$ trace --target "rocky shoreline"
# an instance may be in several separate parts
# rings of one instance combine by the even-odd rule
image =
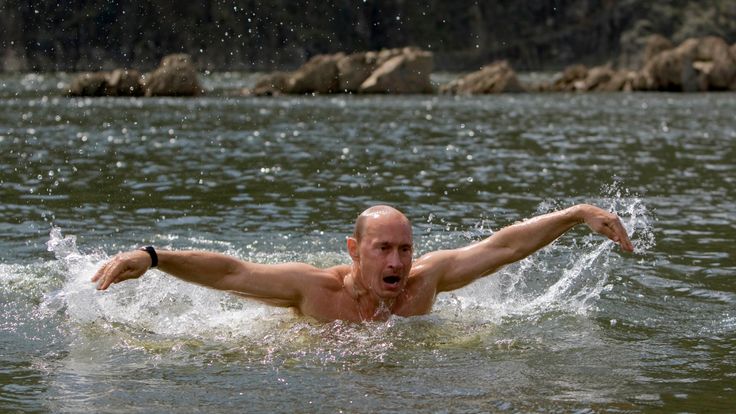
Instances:
[[[347,54],[341,53],[315,56],[293,72],[274,72],[259,78],[254,87],[234,92],[244,96],[259,96],[321,94],[440,94],[463,95],[530,92],[569,92],[666,91],[675,92],[736,91],[736,44],[730,46],[720,37],[690,38],[676,46],[660,35],[652,35],[647,38],[640,57],[641,67],[634,69],[616,69],[610,64],[588,68],[583,65],[570,65],[554,81],[535,84],[521,83],[513,69],[506,61],[498,61],[435,88],[430,81],[433,65],[433,53],[413,47]],[[156,70],[148,74],[142,74],[134,69],[118,69],[111,72],[92,72],[79,75],[72,82],[67,91],[68,96],[197,96],[205,93],[197,77],[197,72],[188,54],[167,55]]]
[[[94,97],[111,96],[197,96],[205,93],[199,81],[196,69],[192,63],[189,55],[183,54],[173,54],[164,57],[159,67],[150,73],[144,74],[135,69],[117,69],[110,72],[91,72],[81,74],[74,78],[65,93],[69,96],[90,96]]]

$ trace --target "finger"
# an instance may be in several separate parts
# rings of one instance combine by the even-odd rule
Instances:
[[[96,286],[97,291],[98,290],[103,290],[106,288],[105,283],[106,285],[106,280],[108,277],[108,271],[106,271],[98,278]]]
[[[109,275],[100,280],[100,281],[97,287],[98,290],[105,290],[113,283],[116,278],[114,275]]]
[[[606,231],[604,234],[610,239],[619,245],[624,251],[633,252],[633,246],[629,239],[626,231],[620,223],[613,223],[606,227]]]
[[[608,222],[605,222],[597,229],[598,233],[599,233],[614,241],[614,242],[618,242],[618,239],[616,233],[613,228],[612,228]]]
[[[110,261],[107,261],[98,269],[91,279],[91,282],[97,282],[103,275],[110,264]]]
[[[632,243],[625,228],[619,219],[615,224],[615,228],[619,234],[620,244],[622,248],[626,251],[633,252],[634,248]]]
[[[611,221],[606,223],[606,227],[609,229],[612,235],[607,236],[612,240],[620,245],[623,250],[628,251],[633,251],[633,246],[630,241],[626,230],[618,217]]]
[[[99,280],[97,286],[97,290],[104,290],[108,288],[113,282],[117,277],[120,272],[118,263],[114,263],[110,262],[106,267],[105,271],[102,276]]]

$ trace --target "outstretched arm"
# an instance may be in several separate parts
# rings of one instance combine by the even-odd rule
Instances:
[[[237,294],[261,300],[277,306],[298,306],[302,293],[310,280],[315,281],[309,275],[320,275],[320,270],[302,263],[290,263],[274,265],[256,264],[218,253],[199,251],[168,251],[162,250],[158,252],[158,268],[162,271],[189,282],[220,290],[230,291]],[[99,269],[91,280],[97,283],[98,290],[105,290],[112,284],[142,276],[151,265],[151,257],[144,251],[132,251],[116,255]]]
[[[591,205],[581,204],[559,211],[547,214],[505,227],[483,241],[460,249],[443,251],[428,254],[417,261],[416,266],[426,266],[427,271],[434,275],[438,292],[458,289],[479,278],[491,274],[503,266],[520,260],[552,242],[567,231],[578,224],[585,223],[593,230],[620,244],[623,250],[631,252],[633,248],[625,229],[616,215]]]

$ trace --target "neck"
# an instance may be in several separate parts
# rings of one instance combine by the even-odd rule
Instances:
[[[386,299],[378,297],[363,281],[359,269],[354,265],[350,273],[344,278],[344,287],[355,302],[361,320],[386,320],[391,316],[395,298]]]

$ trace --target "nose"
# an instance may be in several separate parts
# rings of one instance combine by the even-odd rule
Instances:
[[[401,260],[400,255],[398,250],[394,249],[395,250],[392,250],[387,259],[387,263],[388,267],[389,267],[396,270],[400,269],[403,265]]]

